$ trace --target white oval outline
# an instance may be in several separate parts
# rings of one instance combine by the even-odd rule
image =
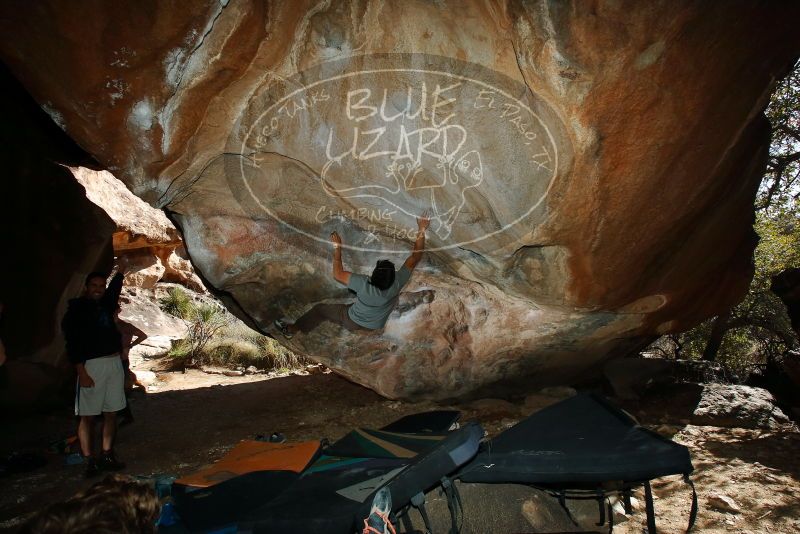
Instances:
[[[446,72],[421,69],[399,68],[389,68],[385,69],[356,71],[319,80],[311,84],[295,90],[282,98],[265,110],[254,122],[243,139],[240,154],[245,154],[246,142],[250,137],[255,126],[277,105],[292,97],[299,92],[304,91],[326,82],[363,74],[375,74],[389,72],[411,72],[435,74],[446,76],[464,81],[472,82],[495,91],[516,102],[536,119],[547,134],[553,148],[555,165],[547,188],[539,200],[522,215],[499,229],[478,238],[450,245],[433,248],[425,248],[424,251],[431,252],[456,248],[483,240],[506,230],[528,216],[540,205],[551,189],[558,171],[558,149],[550,131],[539,116],[517,98],[504,91],[484,82],[467,77]],[[274,219],[301,234],[327,244],[331,240],[321,238],[296,227],[272,213],[270,209],[263,205],[251,189],[248,181],[245,177],[242,158],[240,161],[241,176],[249,194],[264,211]],[[374,252],[392,254],[398,254],[407,253],[407,250],[394,250],[363,248],[342,243],[343,248],[364,252]],[[531,90],[526,86],[527,91]]]

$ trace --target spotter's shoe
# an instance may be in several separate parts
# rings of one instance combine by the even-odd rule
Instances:
[[[85,458],[85,465],[86,463],[84,474],[86,478],[93,478],[101,474],[101,470],[95,458],[91,456]]]
[[[118,461],[114,455],[113,451],[104,451],[100,457],[98,463],[99,469],[103,471],[117,471],[125,468],[125,463]]]

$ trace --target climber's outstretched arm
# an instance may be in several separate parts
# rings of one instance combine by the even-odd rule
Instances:
[[[403,265],[410,270],[413,270],[422,258],[425,246],[425,232],[430,222],[430,218],[427,212],[417,218],[418,228],[417,238],[411,255],[406,260]]]
[[[342,260],[341,249],[342,241],[337,232],[333,232],[330,237],[334,247],[333,264],[333,273],[334,279],[347,286],[350,280],[351,272],[344,270]]]

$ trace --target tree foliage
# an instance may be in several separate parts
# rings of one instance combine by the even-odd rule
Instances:
[[[798,342],[782,302],[770,289],[771,277],[788,268],[800,267],[800,61],[788,76],[778,84],[766,112],[773,129],[768,164],[755,202],[756,216],[755,229],[761,239],[754,253],[755,274],[748,292],[744,299],[728,313],[708,320],[689,331],[660,338],[648,351],[689,359],[705,358],[714,360],[737,372],[745,372],[754,364],[772,363],[778,361],[787,350],[797,347]]]
[[[779,83],[771,98],[766,114],[773,128],[769,160],[756,203],[756,209],[770,214],[774,211],[782,211],[787,210],[797,212],[797,205],[800,194],[800,62],[797,62],[788,76]]]

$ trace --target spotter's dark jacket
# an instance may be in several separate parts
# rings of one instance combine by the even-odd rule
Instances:
[[[121,337],[114,320],[114,313],[117,307],[122,287],[123,275],[118,272],[109,284],[102,297],[98,300],[94,300],[87,297],[76,298],[69,301],[67,311],[62,321],[62,330],[65,336],[67,353],[70,361],[75,365],[89,360],[121,352]]]

